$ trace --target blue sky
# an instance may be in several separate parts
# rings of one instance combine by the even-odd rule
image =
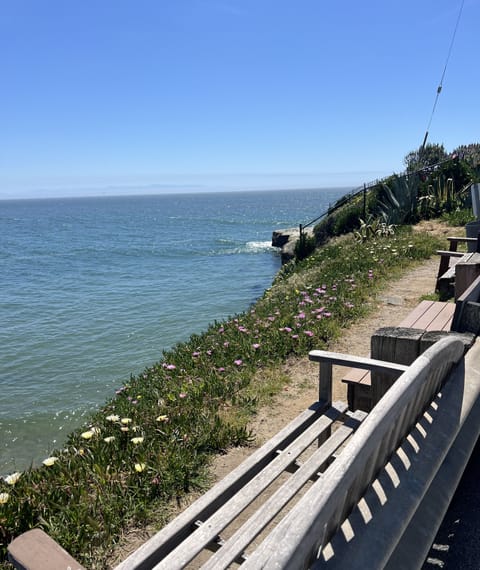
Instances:
[[[422,144],[462,0],[358,0],[283,0],[6,0],[0,4],[0,116],[0,198],[168,191],[353,186],[402,170],[404,155]],[[478,50],[479,0],[464,0],[463,12],[430,131],[429,142],[443,143],[449,152],[461,144],[480,141]]]

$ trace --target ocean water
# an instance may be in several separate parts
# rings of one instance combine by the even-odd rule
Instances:
[[[68,432],[84,422],[89,413],[104,402],[127,379],[160,359],[162,351],[204,329],[211,323],[247,309],[267,289],[280,266],[280,255],[271,245],[272,231],[298,225],[316,217],[346,191],[339,189],[318,190],[218,193],[141,196],[0,201],[0,390],[0,474],[23,469],[43,458],[61,445]]]

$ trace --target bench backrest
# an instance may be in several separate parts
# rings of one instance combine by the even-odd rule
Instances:
[[[461,332],[472,332],[478,335],[480,327],[480,309],[479,305],[480,297],[480,276],[478,276],[456,301],[455,311],[451,328],[452,331]]]
[[[453,365],[461,359],[464,348],[462,343],[454,338],[448,337],[439,341],[421,355],[399,378],[383,398],[377,403],[339,456],[323,475],[307,492],[289,513],[246,561],[245,568],[302,568],[307,566],[311,560],[317,557],[323,546],[327,544],[392,455],[440,390]]]

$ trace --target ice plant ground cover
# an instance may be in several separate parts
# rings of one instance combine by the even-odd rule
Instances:
[[[21,473],[14,473],[0,481],[0,516],[1,566],[5,567],[6,546],[12,538],[32,527],[41,527],[87,567],[102,568],[104,558],[127,527],[149,521],[152,511],[167,513],[168,501],[202,485],[211,455],[230,446],[247,444],[252,436],[248,429],[248,419],[265,392],[274,390],[269,384],[274,369],[291,354],[304,355],[312,348],[324,348],[350,323],[367,313],[371,296],[384,286],[387,280],[416,260],[429,257],[442,243],[430,236],[404,228],[391,236],[360,243],[349,237],[323,247],[302,262],[284,266],[272,285],[250,310],[222,322],[213,323],[207,330],[163,353],[159,361],[118,389],[116,397],[92,415],[88,423],[70,435],[64,447],[55,451],[40,466]]]

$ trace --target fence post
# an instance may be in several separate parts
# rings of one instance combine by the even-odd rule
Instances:
[[[366,221],[366,196],[367,192],[366,188],[366,184],[364,184],[363,197],[363,220]]]

